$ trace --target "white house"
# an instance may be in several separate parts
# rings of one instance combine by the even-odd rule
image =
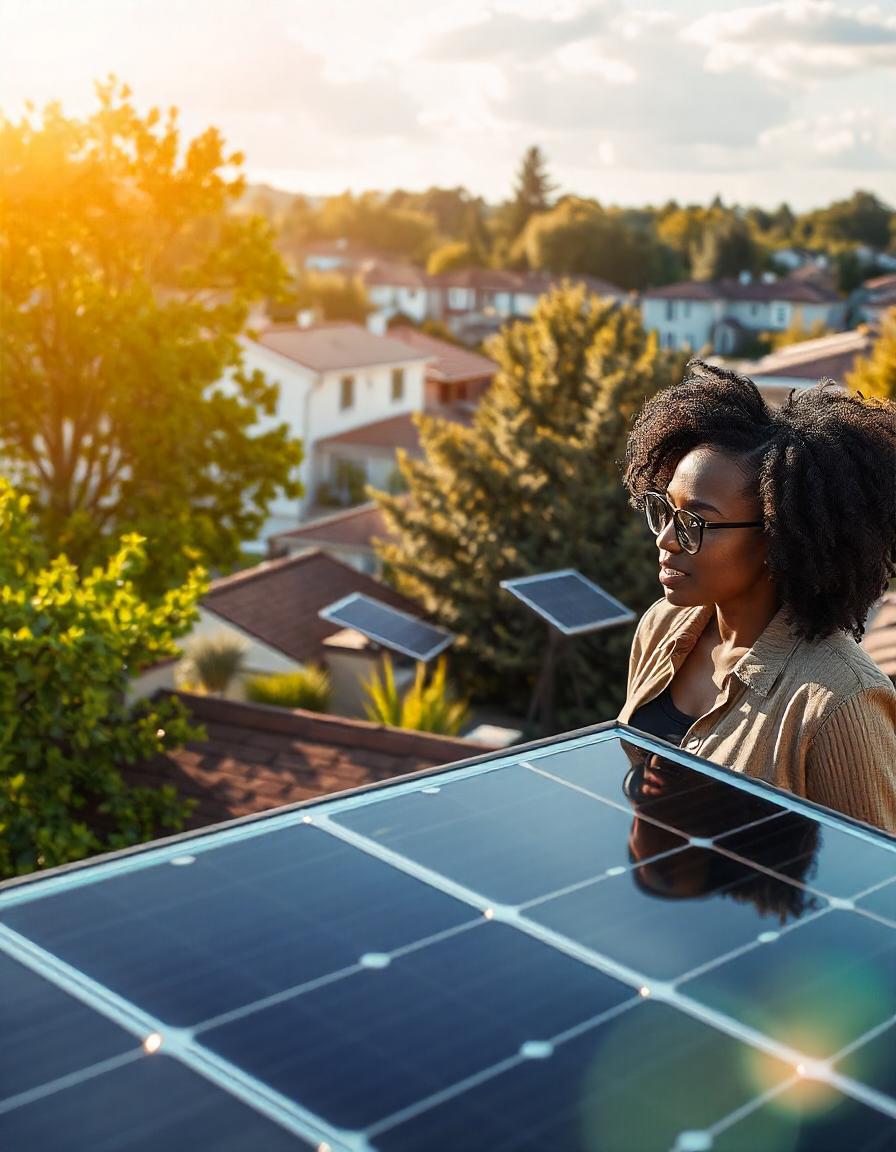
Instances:
[[[852,299],[859,318],[869,322],[881,322],[885,313],[896,308],[896,273],[867,279],[853,295]]]
[[[658,334],[662,346],[666,348],[699,350],[709,345],[719,355],[735,355],[749,335],[770,331],[783,331],[796,326],[807,332],[819,322],[830,328],[843,327],[846,303],[828,286],[814,281],[794,278],[780,279],[768,275],[756,280],[743,273],[739,279],[683,282],[646,290],[642,293],[641,308],[645,328]]]
[[[428,318],[430,311],[428,280],[425,272],[411,264],[373,260],[364,262],[359,269],[359,274],[365,285],[370,303],[387,319],[400,314],[419,323]]]
[[[331,477],[314,476],[315,447],[318,442],[358,428],[422,410],[425,403],[425,370],[431,356],[401,341],[376,334],[354,323],[333,323],[310,326],[275,325],[254,339],[244,338],[242,344],[246,371],[259,370],[280,387],[276,415],[261,418],[262,428],[285,422],[293,435],[302,439],[305,456],[298,473],[306,494],[299,502],[280,497],[272,506],[261,538],[298,526],[313,502],[316,484]]]

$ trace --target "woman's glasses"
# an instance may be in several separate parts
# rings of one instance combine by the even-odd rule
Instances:
[[[658,537],[673,519],[676,539],[683,550],[691,555],[699,552],[703,542],[704,530],[711,529],[746,527],[763,527],[763,521],[714,523],[709,523],[701,516],[691,511],[673,508],[666,496],[659,492],[650,491],[644,494],[646,519],[651,532]]]

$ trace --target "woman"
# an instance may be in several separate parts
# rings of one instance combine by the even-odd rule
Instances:
[[[890,832],[896,832],[896,689],[859,646],[867,614],[896,570],[896,405],[845,393],[828,381],[792,397],[779,409],[770,409],[751,380],[693,360],[683,381],[649,399],[636,420],[626,449],[625,482],[634,504],[644,510],[657,543],[662,597],[640,620],[632,648],[626,701],[619,719],[717,763],[761,779]]]

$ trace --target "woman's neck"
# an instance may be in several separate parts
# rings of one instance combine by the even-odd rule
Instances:
[[[781,607],[781,601],[773,584],[769,580],[767,588],[754,589],[748,599],[716,605],[715,624],[722,647],[727,651],[751,648]]]

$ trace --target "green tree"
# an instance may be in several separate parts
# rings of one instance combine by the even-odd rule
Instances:
[[[551,205],[551,201],[555,188],[547,172],[545,157],[538,146],[531,146],[525,152],[518,171],[509,219],[511,236],[518,236],[533,215],[547,211]]]
[[[808,243],[831,247],[866,245],[874,249],[886,249],[890,241],[890,232],[893,215],[893,209],[868,191],[857,190],[850,198],[832,203],[828,207],[807,213],[799,218],[799,228]]]
[[[325,201],[317,217],[316,227],[322,239],[346,239],[350,244],[391,253],[413,261],[424,260],[437,242],[435,226],[431,217],[419,210],[392,207],[377,193],[365,192],[358,196],[346,192]]]
[[[763,255],[753,236],[747,223],[732,213],[715,211],[707,220],[702,231],[700,240],[693,254],[692,273],[694,278],[700,280],[712,280],[736,276],[743,271],[756,272],[762,263]]]
[[[896,401],[896,309],[891,309],[884,316],[879,336],[868,356],[857,360],[851,373],[846,376],[846,385],[867,397],[875,397],[886,400]]]
[[[349,277],[335,271],[317,271],[312,269],[305,272],[299,277],[289,301],[293,319],[298,310],[315,309],[326,321],[349,321],[363,324],[370,312],[374,310],[363,282],[359,276]]]
[[[275,412],[277,390],[259,373],[245,373],[239,340],[251,303],[279,290],[284,272],[264,219],[228,210],[243,191],[243,179],[227,175],[242,159],[227,153],[216,129],[182,143],[175,110],[138,116],[125,87],[112,80],[98,88],[99,108],[83,121],[66,117],[57,104],[15,122],[0,118],[0,218],[0,456],[32,498],[37,530],[44,541],[83,567],[114,553],[120,534],[135,531],[147,538],[150,560],[143,579],[155,590],[178,583],[198,556],[214,567],[228,568],[239,556],[241,541],[257,536],[272,499],[280,492],[300,494],[294,475],[302,453],[284,425],[258,432],[257,420]]]
[[[63,555],[49,561],[36,539],[26,497],[0,479],[0,717],[0,877],[21,874],[151,838],[163,828],[179,829],[187,809],[172,787],[158,789],[126,787],[120,767],[152,757],[197,736],[175,698],[130,707],[125,699],[130,675],[176,653],[175,640],[189,630],[196,616],[196,603],[206,586],[200,571],[191,572],[184,585],[151,604],[141,598],[134,583],[147,559],[141,539],[126,536],[106,563],[83,577]]]
[[[498,583],[503,579],[568,567],[577,568],[639,612],[657,596],[655,544],[628,504],[619,469],[631,420],[645,398],[677,377],[683,361],[658,350],[655,336],[646,334],[635,309],[615,307],[586,294],[582,286],[561,288],[541,298],[531,320],[504,328],[488,347],[500,370],[469,427],[429,417],[420,418],[423,459],[399,459],[409,490],[403,498],[375,495],[397,540],[380,546],[380,554],[398,586],[458,636],[451,657],[467,688],[523,711],[543,657],[546,632]],[[560,672],[558,714],[564,723],[612,717],[623,700],[630,629],[576,641]],[[584,712],[571,707],[576,683],[582,689]]]

